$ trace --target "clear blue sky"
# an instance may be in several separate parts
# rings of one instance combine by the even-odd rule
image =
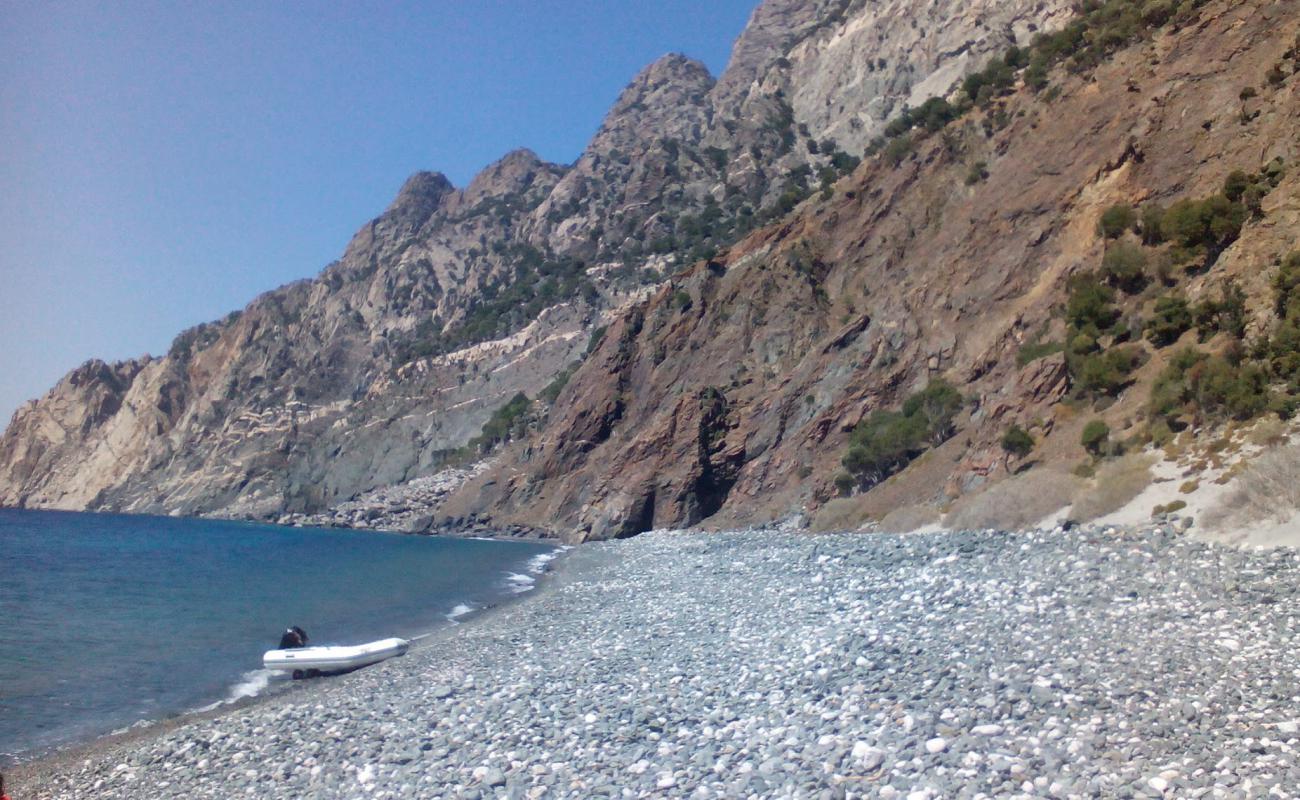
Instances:
[[[650,3],[621,0],[439,0],[423,3],[149,2],[0,2],[0,427],[23,401],[41,395],[70,369],[91,356],[111,360],[164,351],[179,330],[240,308],[261,291],[316,273],[340,254],[353,232],[385,207],[409,173],[422,169],[442,170],[459,186],[510,149],[526,145],[556,163],[574,161],[622,87],[646,64],[670,50],[700,58],[718,75],[756,0],[672,0]]]

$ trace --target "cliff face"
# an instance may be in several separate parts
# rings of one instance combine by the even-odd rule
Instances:
[[[1038,25],[1061,21],[1067,1],[979,3],[830,0],[768,0],[758,8],[717,83],[698,62],[670,55],[650,66],[629,85],[584,153],[571,168],[545,163],[527,151],[511,153],[460,190],[436,173],[412,176],[387,211],[359,230],[342,257],[317,277],[268,292],[231,317],[184,332],[166,355],[111,366],[92,361],[16,413],[0,441],[0,505],[259,516],[320,509],[374,487],[405,481],[434,469],[445,451],[465,445],[496,407],[519,391],[533,396],[582,354],[591,332],[677,265],[735,239],[791,191],[790,174],[806,195],[807,169],[827,167],[837,149],[858,150],[900,104],[947,90],[960,73]]]
[[[626,536],[655,527],[755,521],[818,507],[830,499],[851,430],[873,410],[897,408],[906,394],[944,377],[971,400],[956,435],[884,487],[893,506],[924,502],[938,507],[995,476],[1005,458],[998,440],[1013,422],[1035,430],[1042,448],[1079,456],[1080,411],[1061,405],[1072,379],[1060,354],[1024,363],[1017,357],[1025,343],[1063,335],[1061,319],[1070,277],[1099,267],[1106,243],[1097,233],[1101,211],[1114,204],[1169,203],[1214,195],[1233,169],[1255,174],[1264,164],[1296,162],[1297,79],[1273,68],[1295,58],[1296,2],[1211,2],[1185,23],[1117,53],[1094,70],[1053,72],[1050,93],[1019,92],[981,112],[973,112],[895,159],[873,158],[835,186],[832,198],[808,202],[782,223],[762,229],[714,259],[695,264],[617,319],[560,396],[543,430],[448,504],[447,514],[491,513],[503,521],[553,525],[575,540]],[[1271,319],[1269,285],[1275,264],[1296,247],[1300,174],[1290,169],[1228,248],[1196,267],[1127,301],[1146,313],[1165,291],[1194,302],[1215,296],[1230,277],[1246,288],[1252,334],[1263,333]],[[1148,387],[1173,352],[1140,340],[1145,364],[1130,387],[1098,407],[1119,435],[1133,433],[1146,413]]]

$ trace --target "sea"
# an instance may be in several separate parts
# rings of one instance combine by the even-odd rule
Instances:
[[[301,528],[196,519],[0,509],[0,767],[128,728],[284,688],[289,678],[260,668],[263,651],[277,647],[281,633],[292,624],[307,630],[311,644],[352,644],[393,636],[413,638],[529,591],[558,548],[538,543]]]

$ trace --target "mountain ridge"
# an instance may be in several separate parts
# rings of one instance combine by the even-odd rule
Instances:
[[[533,397],[585,352],[591,334],[688,260],[715,252],[814,191],[810,182],[820,170],[822,185],[853,163],[819,128],[842,118],[866,118],[862,132],[884,128],[869,109],[881,96],[860,92],[832,115],[806,120],[784,98],[800,85],[785,74],[821,53],[818,42],[876,35],[860,4],[768,0],[757,9],[725,73],[716,80],[697,62],[672,53],[647,66],[624,90],[582,156],[571,166],[547,164],[527,150],[512,151],[459,190],[438,173],[415,173],[381,216],[361,227],[338,260],[319,275],[260,295],[243,310],[181,334],[167,355],[86,373],[94,386],[61,383],[43,398],[18,409],[0,441],[0,505],[275,518],[278,514],[319,510],[360,493],[430,473],[478,434],[499,406],[520,392]],[[948,5],[945,30],[968,30],[970,37],[955,56],[965,67],[1008,44],[1014,24],[987,31],[977,9]],[[1061,15],[1065,2],[998,4],[998,14],[1028,30],[1042,14]],[[881,44],[882,58],[929,48],[930,28]],[[938,62],[930,54],[916,65],[881,68],[914,77]],[[799,29],[797,39],[771,36],[783,24]]]

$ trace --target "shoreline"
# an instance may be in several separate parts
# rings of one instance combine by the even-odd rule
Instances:
[[[1300,693],[1300,660],[1287,624],[1290,598],[1300,597],[1300,552],[1235,550],[1149,526],[1133,529],[1082,526],[1073,530],[961,531],[932,534],[807,534],[781,527],[711,533],[666,530],[575,549],[528,600],[490,610],[467,625],[445,627],[418,651],[335,680],[315,691],[287,694],[153,736],[13,772],[16,797],[184,798],[271,797],[662,797],[946,797],[966,793],[1068,797],[1262,796],[1300,784],[1300,720],[1287,699]]]
[[[229,700],[217,700],[210,704],[155,719],[140,720],[123,729],[53,747],[30,757],[18,756],[17,760],[2,765],[10,789],[33,776],[45,775],[89,758],[101,757],[169,734],[188,725],[217,720],[278,702],[311,695],[368,669],[379,667],[396,659],[340,675],[288,682],[275,690]],[[507,592],[491,604],[458,615],[442,614],[444,622],[410,637],[411,646],[405,658],[433,646],[459,628],[480,624],[544,594],[573,547],[551,540],[527,540],[497,537],[450,537],[446,538],[479,538],[505,542],[524,542],[547,545],[555,547],[538,572],[529,573],[535,578],[530,589],[520,592]],[[439,534],[411,534],[395,531],[368,529],[346,529],[389,535],[443,535]],[[278,527],[289,527],[257,521],[220,520]],[[524,569],[534,560],[535,556],[522,564]]]

